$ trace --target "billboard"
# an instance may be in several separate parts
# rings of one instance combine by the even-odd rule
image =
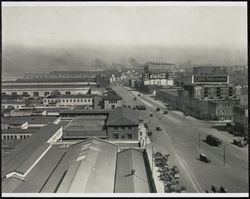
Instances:
[[[144,79],[172,79],[173,77],[173,72],[163,72],[161,73],[144,73],[143,75]]]
[[[192,83],[229,83],[229,76],[225,75],[196,75],[194,76],[193,74],[192,79]]]

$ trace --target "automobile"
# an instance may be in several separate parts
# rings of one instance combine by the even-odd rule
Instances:
[[[136,97],[134,97],[134,100],[136,100]]]
[[[234,145],[241,147],[246,147],[247,145],[247,141],[243,139],[241,139],[237,138],[239,139],[234,139],[233,142]]]
[[[156,111],[160,111],[160,108],[156,108]]]
[[[161,131],[162,129],[160,127],[156,127],[156,131]]]
[[[147,135],[148,133],[148,136],[152,136],[152,131],[148,131]]]
[[[204,162],[209,163],[212,161],[208,159],[205,155],[206,154],[200,154],[200,160]]]
[[[126,107],[131,108],[131,106],[129,105]]]
[[[211,145],[214,146],[218,146],[222,144],[221,140],[218,138],[210,134],[211,135],[207,135],[206,138],[206,142]]]
[[[138,96],[141,96],[139,93]]]
[[[168,110],[166,110],[162,113],[164,114],[168,114]]]

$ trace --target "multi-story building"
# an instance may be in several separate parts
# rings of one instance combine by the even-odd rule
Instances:
[[[235,106],[233,109],[233,123],[235,130],[243,134],[244,135],[248,135],[248,108],[245,108],[241,106]]]
[[[135,116],[134,112],[131,110],[123,108],[119,109],[116,109],[118,110],[111,112],[107,120],[106,126],[107,130],[108,139],[113,140],[128,140],[133,141],[131,140],[138,141],[138,128],[139,124],[138,120]]]
[[[216,100],[212,101],[208,101],[208,114],[209,114],[211,119],[215,120],[224,121],[229,121],[229,122],[233,120],[233,108],[234,106],[238,106],[240,104],[239,100],[229,100],[231,101],[225,100],[221,100],[215,101]]]
[[[103,95],[102,100],[102,105],[103,103],[102,107],[105,109],[115,109],[122,106],[122,97],[117,94],[117,93],[112,90],[110,90],[105,94]]]
[[[149,85],[168,86],[173,86],[174,82],[174,76],[175,68],[175,64],[165,63],[159,63],[151,62],[147,62],[144,66],[144,71],[142,75],[142,80],[143,78],[144,85]]]
[[[78,94],[74,95],[70,94],[72,95],[50,95],[44,98],[43,100],[43,104],[46,106],[52,105],[61,106],[70,106],[85,105],[91,107],[89,108],[93,108],[94,102],[94,97],[97,95],[85,94]]]
[[[23,107],[25,107],[25,103],[24,101],[10,100],[2,100],[2,106],[1,104],[2,109],[12,108],[15,109],[19,109]]]

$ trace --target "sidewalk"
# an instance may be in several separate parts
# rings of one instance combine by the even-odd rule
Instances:
[[[152,145],[148,137],[147,147],[146,149],[148,156],[150,164],[150,167],[153,172],[153,176],[157,192],[158,193],[164,193],[164,186],[163,181],[161,181],[158,177],[158,171],[157,173],[158,168],[156,167],[155,167],[153,159],[152,158]],[[152,160],[153,162],[153,164],[152,164]],[[152,165],[153,167],[153,168],[152,170]]]

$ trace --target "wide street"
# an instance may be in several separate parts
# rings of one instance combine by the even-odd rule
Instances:
[[[140,94],[140,98],[137,91],[131,91],[127,88],[120,86],[114,86],[112,87],[123,99],[123,103],[127,105],[142,104],[146,105],[147,111],[137,111],[139,116],[148,122],[153,132],[151,139],[155,151],[159,151],[164,154],[170,154],[169,160],[171,165],[176,165],[180,171],[180,183],[186,186],[188,192],[204,192],[212,186],[210,185],[223,186],[231,193],[236,193],[240,192],[244,193],[248,192],[248,148],[240,148],[232,144],[233,136],[225,131],[219,131],[211,127],[214,125],[209,122],[196,119],[190,116],[185,117],[180,111],[169,111],[169,114],[164,115],[162,110],[164,106],[162,102],[154,100],[154,99],[147,95]],[[207,144],[203,141],[208,134],[212,134],[221,139],[222,141],[222,146],[218,147],[214,147]],[[200,153],[204,153],[211,161],[211,163],[207,163],[201,162],[198,158]],[[161,127],[162,131],[156,131],[155,128],[157,126]],[[158,113],[154,110],[158,107],[162,109]],[[224,146],[225,148],[225,165],[224,162]],[[148,116],[153,112],[153,117]],[[135,96],[137,100],[133,100]]]

